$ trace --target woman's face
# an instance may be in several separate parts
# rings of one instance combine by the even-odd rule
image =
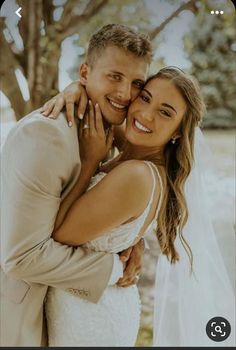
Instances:
[[[186,103],[180,92],[170,80],[162,78],[155,78],[146,84],[140,94],[130,106],[128,112],[126,130],[126,137],[129,142],[134,145],[148,147],[160,147],[161,150],[170,140],[172,138],[178,137],[178,129],[180,125],[187,108]]]

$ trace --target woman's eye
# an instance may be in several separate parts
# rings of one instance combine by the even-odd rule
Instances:
[[[146,96],[141,94],[140,97],[144,102],[149,102],[150,101],[149,97]]]
[[[159,111],[165,116],[169,118],[171,118],[171,114],[168,112],[164,110]]]

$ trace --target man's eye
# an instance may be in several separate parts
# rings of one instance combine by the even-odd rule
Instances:
[[[110,75],[110,77],[114,80],[118,80],[116,81],[120,80],[120,76],[118,75]]]
[[[132,83],[137,87],[137,88],[142,89],[144,85],[144,83],[140,81],[136,81]]]

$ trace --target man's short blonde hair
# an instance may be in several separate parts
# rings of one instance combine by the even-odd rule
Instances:
[[[123,49],[128,52],[147,61],[150,64],[152,57],[152,45],[148,35],[138,32],[134,30],[127,26],[119,24],[108,24],[101,28],[91,36],[89,43],[87,54],[87,60],[86,60],[89,65],[93,65],[96,59],[101,55],[103,50],[110,46],[114,46]]]

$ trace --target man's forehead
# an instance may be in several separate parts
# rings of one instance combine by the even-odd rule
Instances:
[[[107,47],[99,56],[96,61],[96,68],[101,69],[119,74],[125,76],[129,75],[136,76],[136,79],[146,80],[149,67],[149,64],[145,58],[135,56],[135,55],[117,47]]]

